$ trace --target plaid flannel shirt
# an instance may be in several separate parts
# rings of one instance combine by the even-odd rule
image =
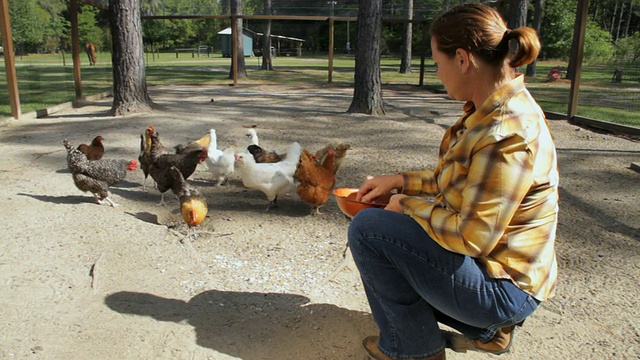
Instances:
[[[464,115],[446,132],[440,145],[439,160],[435,170],[412,171],[403,173],[404,181],[403,194],[410,195],[401,201],[402,211],[416,220],[434,240],[447,250],[476,258],[484,264],[491,277],[511,279],[516,285],[539,300],[544,301],[554,294],[557,275],[557,266],[554,246],[558,216],[558,173],[555,147],[544,114],[524,85],[524,76],[519,76],[493,94],[476,110],[470,102],[464,105]],[[424,197],[436,197],[434,202]]]

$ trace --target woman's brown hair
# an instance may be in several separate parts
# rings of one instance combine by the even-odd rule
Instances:
[[[504,60],[508,59],[509,66],[513,68],[528,64],[534,61],[538,55],[541,46],[536,31],[529,27],[520,27],[509,31],[505,22],[497,10],[486,5],[478,3],[465,3],[454,7],[437,17],[430,26],[431,36],[437,40],[438,50],[450,56],[454,55],[457,49],[461,48],[473,54],[486,63],[498,67],[502,66]]]

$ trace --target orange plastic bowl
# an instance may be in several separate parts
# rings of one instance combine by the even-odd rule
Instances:
[[[367,208],[383,208],[388,204],[390,197],[394,194],[390,194],[378,197],[375,202],[363,202],[355,200],[359,188],[339,188],[332,190],[339,208],[344,214],[350,218],[353,218],[360,210]]]

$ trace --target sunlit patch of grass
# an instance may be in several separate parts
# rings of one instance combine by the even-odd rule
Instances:
[[[624,77],[622,83],[613,83],[611,79],[613,69],[609,66],[583,66],[579,93],[578,115],[585,117],[640,127],[640,69],[632,67],[623,68]],[[71,54],[40,54],[16,57],[19,91],[23,113],[74,100],[75,94]],[[195,56],[181,52],[176,59],[175,53],[145,54],[147,85],[200,85],[230,83],[229,72],[232,59],[222,57],[218,54]],[[301,84],[323,86],[329,83],[329,59],[326,55],[307,55],[300,57],[278,57],[273,59],[274,71],[260,71],[261,57],[246,57],[245,61],[248,77],[239,80],[239,84],[248,83],[273,84]],[[526,78],[528,88],[544,110],[563,114],[567,114],[571,82],[563,78],[554,82],[547,82],[546,76],[551,67],[568,65],[560,61],[538,61],[537,76]],[[96,94],[112,88],[111,54],[98,52],[98,65],[90,67],[84,53],[80,56],[83,95]],[[400,59],[387,56],[381,58],[381,80],[383,85],[418,85],[420,81],[420,57],[415,55],[412,62],[412,72],[405,74],[399,73]],[[331,84],[337,86],[354,86],[355,55],[336,54],[332,63]],[[435,67],[431,59],[425,59],[425,68],[423,84],[427,89],[443,91],[443,87],[435,73]],[[9,116],[10,112],[7,87],[3,76],[0,80],[0,117]],[[0,68],[4,73],[4,63],[0,63]]]

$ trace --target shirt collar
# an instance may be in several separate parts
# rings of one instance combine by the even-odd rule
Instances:
[[[499,88],[485,100],[481,106],[476,110],[473,103],[470,101],[464,104],[463,109],[468,117],[466,121],[466,127],[472,127],[475,123],[480,121],[502,104],[521,90],[525,89],[524,78],[523,74],[517,74],[515,78],[508,83]]]

